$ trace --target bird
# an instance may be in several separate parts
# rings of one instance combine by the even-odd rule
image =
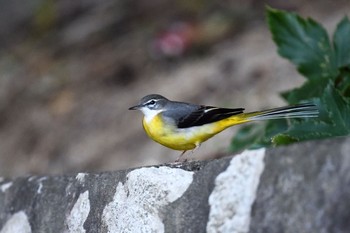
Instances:
[[[163,96],[158,94],[151,94],[143,97],[138,104],[129,108],[129,110],[140,110],[144,115],[142,122],[143,127],[147,135],[156,142],[166,147],[176,150],[183,151],[176,161],[180,161],[185,152],[197,148],[205,141],[226,129],[235,125],[256,121],[265,120],[270,120],[286,118],[302,118],[317,117],[319,113],[317,106],[310,102],[258,111],[244,113],[244,108],[225,108],[195,104],[170,100]]]

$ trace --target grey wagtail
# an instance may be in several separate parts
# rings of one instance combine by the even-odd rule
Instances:
[[[155,141],[171,149],[184,151],[177,160],[178,161],[187,150],[193,150],[202,143],[225,129],[235,125],[253,121],[287,118],[294,118],[317,117],[319,112],[316,106],[311,103],[307,103],[247,113],[243,113],[244,108],[222,108],[210,106],[199,105],[182,102],[172,101],[158,94],[152,94],[146,96],[141,99],[138,105],[129,108],[129,110],[138,110],[142,111],[144,115],[143,122],[143,126],[148,136]]]

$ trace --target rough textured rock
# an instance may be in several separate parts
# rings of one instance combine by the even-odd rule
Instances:
[[[345,138],[332,141],[319,141],[270,150],[265,157],[266,166],[262,176],[252,214],[252,219],[251,232],[310,232],[325,233],[332,232],[341,233],[350,232],[350,138]]]
[[[171,164],[139,168],[122,171],[94,174],[82,173],[64,176],[25,177],[12,180],[0,177],[0,232],[122,232],[238,232],[350,232],[350,170],[350,138],[342,138],[334,140],[309,142],[280,148],[246,151],[238,155],[217,160],[202,162],[192,162],[181,164]]]

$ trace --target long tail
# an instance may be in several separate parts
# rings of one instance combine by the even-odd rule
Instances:
[[[305,104],[301,104],[283,107],[275,108],[267,110],[255,112],[248,113],[246,114],[248,122],[249,121],[269,120],[273,119],[290,118],[303,118],[318,117],[319,113],[319,111],[316,105],[311,103],[303,103]]]

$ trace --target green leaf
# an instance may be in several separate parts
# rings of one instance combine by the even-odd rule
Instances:
[[[316,139],[327,138],[333,136],[334,134],[333,130],[334,126],[332,122],[324,122],[318,119],[313,119],[309,120],[305,119],[304,120],[296,121],[291,124],[288,130],[284,132],[284,135],[289,137],[295,140],[296,141],[303,141],[307,140]]]
[[[281,95],[288,103],[293,104],[299,103],[300,101],[304,100],[308,100],[317,97],[321,96],[323,94],[324,90],[328,83],[330,81],[326,79],[319,79],[317,80],[306,81],[303,86],[294,89],[289,91],[283,92],[282,91]]]
[[[326,31],[320,24],[311,19],[304,19],[294,13],[290,13],[270,8],[268,8],[267,16],[270,29],[274,40],[278,47],[278,53],[282,56],[288,59],[297,66],[298,71],[310,80],[314,80],[322,78],[331,78],[337,76],[337,69],[335,60],[335,56]]]
[[[334,34],[333,40],[336,57],[336,59],[338,67],[350,66],[350,22],[348,18],[344,17],[341,22],[337,25],[337,28]]]
[[[332,83],[330,83],[327,87],[325,91],[325,93],[322,98],[322,101],[330,119],[334,122],[334,126],[333,131],[337,136],[342,135],[346,135],[350,133],[350,103],[349,98],[346,98],[341,95],[339,91],[335,88],[334,87]]]
[[[277,146],[278,145],[284,145],[292,143],[309,139],[313,139],[318,137],[318,133],[315,129],[316,127],[319,123],[313,118],[305,118],[301,119],[293,119],[285,120],[288,124],[283,131],[281,131],[272,135],[271,140],[273,144],[273,145]]]
[[[237,152],[247,148],[254,148],[253,146],[254,142],[260,141],[264,134],[265,129],[265,125],[263,124],[247,124],[249,125],[242,126],[238,132],[232,140],[229,151],[233,152]],[[255,146],[256,149],[259,146]]]
[[[261,122],[247,125],[242,127],[241,128],[232,140],[230,148],[230,152],[237,152],[247,148],[252,149],[271,146],[272,144],[272,139],[275,135],[285,131],[288,125],[286,119],[282,119],[280,120],[268,121],[264,123]]]
[[[299,140],[288,135],[283,134],[279,134],[275,136],[271,140],[274,145],[286,145],[299,141]]]
[[[319,118],[313,119],[302,119],[304,120],[295,119],[291,120],[291,124],[288,129],[288,130],[283,133],[291,138],[295,138],[300,141],[304,140],[317,139],[338,136],[342,136],[350,134],[350,104],[348,98],[344,98],[336,88],[335,89],[331,81],[325,89],[324,94],[320,100],[316,101],[320,111]]]
[[[335,81],[335,86],[340,92],[344,97],[350,97],[350,68],[345,68],[347,67],[339,69],[340,71],[339,75],[338,76]]]
[[[303,86],[281,94],[283,98],[292,104],[300,103],[306,100],[311,100],[318,106],[320,113],[318,118],[313,118],[273,120],[268,121],[264,124],[256,124],[243,127],[238,133],[238,137],[234,138],[232,142],[231,150],[249,148],[254,148],[273,145],[284,145],[300,141],[350,135],[350,20],[345,16],[338,25],[333,37],[332,48],[326,32],[324,28],[316,22],[311,19],[304,19],[295,14],[272,9],[268,9],[268,19],[271,31],[278,48],[280,55],[288,59],[296,65],[298,69],[307,79]]]

